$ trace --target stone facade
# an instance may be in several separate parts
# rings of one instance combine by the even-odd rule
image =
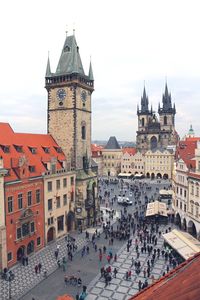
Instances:
[[[68,163],[71,165],[71,169],[76,170],[76,193],[75,191],[76,203],[75,211],[77,218],[77,226],[86,226],[96,221],[97,211],[97,176],[91,171],[91,96],[94,89],[94,82],[91,64],[89,70],[89,76],[85,75],[82,64],[78,48],[74,34],[73,36],[67,36],[62,51],[56,72],[52,73],[50,69],[50,63],[48,59],[45,81],[46,79],[46,88],[48,92],[48,131],[60,146],[67,158]]]
[[[172,179],[173,170],[174,162],[174,154],[172,151],[168,150],[149,150],[144,154],[145,160],[145,176],[148,178],[163,178],[168,179],[166,178]]]

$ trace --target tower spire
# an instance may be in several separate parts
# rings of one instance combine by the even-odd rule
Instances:
[[[51,74],[50,62],[49,55],[49,51],[48,54],[48,58],[47,62],[46,73],[45,77],[49,77],[53,74]]]
[[[89,74],[88,75],[89,79],[94,81],[93,70],[92,69],[91,56],[90,57],[90,61],[89,70]]]
[[[144,87],[143,92],[143,96],[141,98],[141,112],[149,112],[149,108],[148,107],[149,103],[148,96],[147,97],[145,86]]]

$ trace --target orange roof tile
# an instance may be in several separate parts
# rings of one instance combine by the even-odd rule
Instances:
[[[149,286],[145,289],[133,296],[130,300],[175,300],[200,300],[200,274],[199,270],[200,266],[200,253],[187,260],[170,272],[157,281],[153,284]]]
[[[95,144],[91,144],[92,157],[94,158],[97,157],[101,157],[102,156],[102,152],[101,152],[103,148],[102,146]]]
[[[189,169],[194,168],[195,168],[195,164],[196,164],[194,159],[195,157],[195,150],[197,147],[197,141],[200,140],[200,138],[186,138],[188,139],[179,142],[176,152],[176,156],[177,158],[181,158],[185,163]]]
[[[128,153],[130,155],[135,155],[137,151],[136,148],[132,147],[126,147],[122,149],[123,153],[123,154]]]
[[[4,163],[4,167],[10,171],[9,174],[11,175],[5,177],[5,181],[10,181],[17,180],[18,178],[14,168],[18,167],[19,159],[20,157],[24,156],[27,158],[29,166],[35,166],[35,171],[30,174],[30,177],[40,176],[43,172],[47,171],[44,163],[50,162],[52,157],[58,158],[57,167],[59,169],[63,168],[62,167],[60,162],[66,160],[65,156],[62,151],[58,153],[56,148],[60,148],[51,135],[47,134],[41,134],[19,133],[15,133],[11,127],[8,123],[0,123],[0,155],[3,159]],[[36,154],[31,153],[31,148],[36,148]],[[22,152],[18,152],[16,146],[22,147]],[[5,152],[5,145],[9,147],[9,152]],[[45,152],[45,148],[49,148],[49,152]]]

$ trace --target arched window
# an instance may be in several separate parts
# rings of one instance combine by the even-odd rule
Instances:
[[[167,116],[164,116],[164,125],[167,125]]]
[[[86,138],[86,126],[84,125],[82,125],[82,130],[81,128],[82,134],[82,139],[85,140]]]
[[[145,120],[143,117],[141,121],[142,121],[142,126],[144,126]]]
[[[154,136],[153,136],[150,141],[151,146],[151,150],[158,148],[157,147],[157,138]]]

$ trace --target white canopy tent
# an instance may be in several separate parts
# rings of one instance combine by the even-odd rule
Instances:
[[[199,241],[189,234],[189,233],[176,230],[177,229],[175,229],[170,232],[163,235],[165,241],[186,260],[191,257],[195,255],[196,253],[200,252],[200,241]]]
[[[148,202],[146,213],[146,217],[150,217],[152,216],[159,215],[165,217],[167,217],[167,211],[166,204],[158,201],[156,199],[156,201],[149,203]]]

